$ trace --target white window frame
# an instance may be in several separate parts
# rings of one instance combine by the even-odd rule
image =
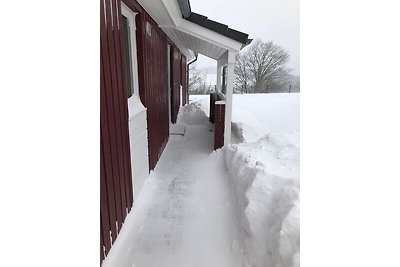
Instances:
[[[121,1],[121,11],[122,15],[126,17],[128,20],[129,25],[130,29],[130,43],[131,47],[130,48],[132,57],[131,64],[132,74],[134,93],[135,96],[140,97],[139,95],[138,74],[137,53],[136,34],[136,26],[135,17],[138,13],[132,11],[126,4]]]

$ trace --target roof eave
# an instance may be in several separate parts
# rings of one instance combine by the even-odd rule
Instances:
[[[184,19],[215,32],[216,32],[229,38],[242,43],[244,47],[250,43],[252,39],[248,39],[248,34],[230,28],[226,25],[209,19],[205,16],[191,11],[190,4],[190,0],[177,0],[178,3]]]

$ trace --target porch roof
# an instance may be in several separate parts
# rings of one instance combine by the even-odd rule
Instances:
[[[174,43],[185,55],[188,60],[194,59],[195,53],[199,53],[208,57],[218,60],[229,50],[233,52],[237,52],[250,43],[252,39],[248,39],[248,34],[232,29],[226,25],[209,19],[205,16],[192,12],[190,6],[189,0],[137,0],[146,10]]]

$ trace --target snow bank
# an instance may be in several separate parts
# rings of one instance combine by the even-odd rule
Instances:
[[[258,140],[257,142],[233,145],[226,151],[226,163],[232,182],[233,189],[236,193],[237,200],[236,207],[241,230],[241,237],[248,266],[272,266],[276,267],[291,266],[299,266],[299,244],[300,240],[299,225],[299,144],[298,133],[271,133]]]
[[[205,112],[206,116],[209,116],[209,109],[210,99],[210,95],[190,95],[189,98],[189,103],[195,105],[199,108]]]
[[[299,107],[300,93],[286,94],[261,94],[233,95],[232,131],[233,143],[238,143],[230,147],[226,152],[226,165],[232,181],[232,189],[235,193],[238,219],[241,228],[240,235],[245,265],[254,267],[263,266],[282,267],[299,266],[299,245],[300,241],[299,224]],[[191,98],[191,102],[195,104],[205,112],[209,111],[209,96],[196,96]]]
[[[205,98],[199,102],[197,101],[184,106],[181,106],[178,115],[177,119],[177,123],[181,124],[194,125],[198,125],[207,124],[208,122],[208,116],[205,112],[201,103],[205,101]]]

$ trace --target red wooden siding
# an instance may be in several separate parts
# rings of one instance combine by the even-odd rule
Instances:
[[[221,148],[224,144],[224,133],[225,113],[225,103],[217,102],[215,104],[215,120],[214,139],[214,150]]]
[[[110,0],[108,1],[100,1],[101,8],[100,21],[101,28],[100,41],[101,50],[100,63],[101,96],[100,101],[101,115],[100,132],[101,136],[100,151],[100,188],[101,192],[100,207],[100,259],[104,260],[117,236],[126,216],[133,204],[133,189],[131,173],[129,131],[127,99],[124,76],[124,52],[122,38],[121,0]],[[140,99],[147,110],[149,162],[150,170],[154,168],[164,149],[169,137],[168,76],[168,67],[167,36],[135,0],[122,0],[132,11],[136,12],[136,32]],[[173,90],[172,100],[173,120],[175,122],[180,103],[180,83],[182,78],[182,84],[186,91],[186,58],[181,58],[181,52],[173,45],[171,50],[178,55],[172,62]]]
[[[122,1],[136,13],[136,25],[137,29],[136,33],[137,45],[139,85],[140,97],[143,104],[147,109],[148,134],[149,148],[149,168],[153,170],[164,149],[169,137],[168,76],[167,59],[169,55],[167,49],[168,39],[166,35],[144,9],[134,0],[124,0]],[[173,84],[171,98],[171,121],[176,123],[177,114],[179,110],[180,100],[181,58],[181,53],[172,43],[171,50],[171,59],[173,59],[173,53],[177,52],[177,58],[171,61],[171,83]]]
[[[181,73],[181,54],[177,47],[173,46],[171,48],[171,53],[170,57],[171,61],[171,69],[172,73],[171,88],[172,88],[171,95],[171,119],[172,123],[176,123],[177,117],[178,111],[179,113],[180,101],[180,95]]]
[[[189,97],[187,87],[187,68],[186,70],[187,62],[186,58],[183,54],[182,56],[181,61],[181,75],[182,93],[182,104],[183,106],[189,103]]]
[[[209,121],[212,123],[216,122],[215,121],[215,103],[217,100],[217,95],[214,91],[214,93],[210,93],[210,97],[209,112]]]
[[[100,1],[100,48],[101,52],[100,57],[100,132],[101,136],[100,151],[100,227],[101,231],[100,240],[101,244],[100,259],[103,259],[108,253],[113,243],[116,239],[123,222],[133,203],[133,194],[130,159],[127,98],[126,93],[123,72],[123,55],[120,19],[120,0],[111,0],[109,1]]]
[[[149,168],[153,170],[163,151],[168,140],[169,134],[168,96],[168,90],[167,47],[167,37],[146,12],[143,11],[136,16],[137,32],[138,66],[139,84],[140,98],[143,104],[147,109],[148,136],[149,154]],[[134,7],[133,1],[126,1]]]

